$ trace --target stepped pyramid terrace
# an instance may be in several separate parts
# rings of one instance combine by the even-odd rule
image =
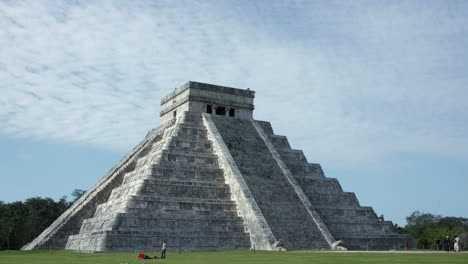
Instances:
[[[42,249],[68,249],[92,252],[131,251],[152,251],[160,249],[161,240],[168,240],[168,250],[195,251],[248,249],[269,250],[325,249],[340,248],[367,250],[391,250],[414,246],[410,236],[398,234],[390,221],[380,221],[371,207],[361,206],[354,193],[343,191],[337,179],[326,177],[319,164],[309,163],[301,150],[292,149],[286,136],[276,135],[270,123],[253,119],[255,91],[194,82],[189,82],[161,99],[160,126],[150,131],[139,144],[37,238],[25,246],[23,250]]]

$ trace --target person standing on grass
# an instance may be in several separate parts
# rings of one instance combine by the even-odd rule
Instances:
[[[446,237],[443,242],[445,251],[449,252],[450,250],[451,244],[449,236],[446,236]]]
[[[460,252],[460,240],[458,236],[456,236],[454,240],[454,251],[456,252]]]
[[[440,250],[441,249],[440,246],[440,239],[441,238],[437,237],[435,239],[436,246],[436,250]]]
[[[166,254],[166,250],[167,246],[166,240],[163,240],[161,251],[161,259],[165,259]]]

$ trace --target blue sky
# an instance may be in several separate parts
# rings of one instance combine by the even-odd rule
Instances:
[[[405,217],[416,210],[468,218],[468,205],[453,201],[468,189],[468,122],[468,1],[199,1],[0,1],[0,169],[1,173],[0,200],[9,202],[35,196],[58,198],[69,194],[76,188],[89,189],[152,128],[159,124],[159,102],[161,97],[189,80],[256,90],[254,118],[271,121],[276,134],[287,135],[294,149],[303,149],[309,161],[321,163],[327,176],[339,179],[345,191],[355,191],[361,204],[373,206],[377,213],[402,225]]]

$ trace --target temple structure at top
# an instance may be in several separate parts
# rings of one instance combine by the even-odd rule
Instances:
[[[205,113],[239,118],[242,119],[253,119],[254,102],[255,92],[248,89],[246,90],[196,82],[189,82],[184,85],[176,89],[161,100],[161,108],[160,117],[161,123],[165,122],[187,111],[195,113]]]
[[[286,136],[276,135],[270,123],[253,119],[254,101],[254,91],[195,82],[190,82],[172,92],[161,100],[160,126],[150,131],[140,143],[38,237],[22,249],[69,249],[92,252],[127,251],[153,251],[161,246],[161,241],[168,240],[168,250],[195,251],[245,249],[253,248],[263,250],[330,249],[382,250],[411,248],[413,244],[410,236],[398,234],[390,221],[381,221],[371,207],[361,206],[355,194],[343,191],[337,179],[326,177],[319,163],[309,163],[302,151],[291,147]]]

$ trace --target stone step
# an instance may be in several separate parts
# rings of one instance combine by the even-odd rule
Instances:
[[[199,134],[207,131],[203,123],[198,124],[190,123],[179,123],[177,127],[177,131],[181,132],[184,134]]]
[[[164,232],[140,230],[131,230],[125,231],[116,229],[114,230],[101,230],[90,233],[84,233],[79,235],[75,235],[74,239],[79,236],[83,236],[110,235],[119,235],[132,234],[132,236],[158,237],[159,236],[168,237],[191,238],[242,238],[240,239],[247,238],[250,240],[249,234],[242,231],[230,232],[197,232],[182,232],[172,231]]]
[[[130,208],[145,208],[144,206],[149,203],[158,203],[177,204],[182,203],[187,204],[198,204],[207,205],[211,204],[218,205],[216,204],[223,205],[235,206],[235,202],[228,199],[216,199],[205,198],[191,197],[175,196],[177,197],[160,196],[155,194],[147,195],[141,194],[136,195],[129,195],[124,197],[120,197],[113,200],[110,200],[105,203],[101,204],[97,206],[97,210],[107,207],[112,206],[119,206],[122,204],[127,205],[123,207]]]
[[[152,176],[152,170],[151,168],[147,168],[145,169],[141,169],[138,171],[134,171],[126,174],[124,177],[122,184],[122,186],[127,184],[131,184],[133,182],[144,179]]]
[[[217,158],[217,154],[216,156],[212,151],[206,152],[196,152],[190,151],[192,152],[187,152],[179,151],[179,149],[175,148],[171,148],[169,149],[164,149],[161,151],[161,155],[164,157],[166,155],[182,156],[186,156],[204,158]]]
[[[219,182],[224,182],[224,174],[217,164],[209,164],[197,163],[193,164],[189,163],[179,163],[175,164],[172,162],[162,160],[160,164],[149,165],[143,169],[127,173],[124,178],[123,184],[129,183],[135,181],[142,179],[147,179],[151,178],[156,179],[193,180],[197,180]]]
[[[172,228],[161,229],[160,231],[154,230],[145,230],[142,232],[141,228],[135,227],[137,228],[131,228],[121,227],[114,230],[104,230],[108,234],[128,234],[143,233],[147,235],[158,236],[170,236],[193,237],[207,236],[216,237],[227,237],[232,236],[233,232],[236,236],[240,236],[244,230],[243,228],[238,228],[228,229],[224,231],[217,231],[213,229],[207,228],[200,229],[199,231],[195,230],[185,231],[179,231]],[[245,236],[249,236],[246,233]]]
[[[144,156],[138,159],[136,164],[136,168],[142,167],[145,164],[151,163],[153,158],[157,156],[161,153],[162,149],[161,146],[157,148],[155,148],[150,151]]]
[[[321,194],[336,194],[341,193],[344,191],[343,190],[337,179],[333,178],[309,179],[311,178],[307,179],[298,179],[298,182],[300,186],[301,186],[305,193],[310,194],[314,193]]]
[[[147,214],[133,213],[113,213],[97,216],[84,220],[81,226],[80,233],[87,233],[105,230],[115,230],[116,227],[137,228],[144,230],[158,230],[161,228],[194,228],[199,231],[198,227],[203,228],[211,228],[219,230],[226,230],[222,228],[241,228],[241,232],[244,232],[243,222],[242,218],[237,216],[216,214],[212,215],[194,214],[196,213],[182,215],[180,214],[175,215],[159,212],[151,212],[151,217],[147,217]]]
[[[337,208],[350,208],[360,206],[358,201],[354,193],[350,192],[346,192],[329,194],[307,193],[309,192],[304,191],[306,195],[309,199],[314,207],[314,208],[322,206],[328,206],[332,205]]]
[[[231,209],[227,210],[217,210],[219,211],[211,210],[166,210],[160,209],[162,210],[154,210],[154,212],[152,213],[158,214],[163,216],[167,216],[169,215],[172,217],[187,218],[204,217],[208,218],[213,217],[237,217],[238,215],[237,211]],[[130,208],[125,212],[133,214],[139,213],[143,210],[139,209]]]
[[[209,164],[201,166],[200,164],[180,164],[176,167],[172,164],[163,162],[159,164],[154,164],[151,166],[153,171],[153,173],[158,173],[162,171],[164,172],[168,172],[169,170],[173,170],[174,172],[183,171],[194,171],[196,175],[198,173],[202,173],[206,172],[207,173],[211,172],[222,173],[223,170],[216,164]]]
[[[137,196],[130,196],[118,198],[116,199],[97,206],[95,216],[118,212],[132,212],[145,210],[152,211],[163,211],[167,212],[178,211],[191,211],[194,213],[204,212],[209,213],[214,213],[218,212],[225,213],[227,212],[232,213],[237,213],[236,203],[230,200],[216,199],[207,199],[188,197],[162,197],[153,195],[151,196],[139,195]]]
[[[211,141],[206,139],[206,140],[200,139],[202,140],[194,140],[188,139],[181,137],[174,137],[173,139],[168,146],[171,148],[184,149],[190,149],[193,151],[201,151],[212,150],[212,143]]]
[[[224,225],[228,226],[243,227],[243,221],[241,217],[226,217],[228,216],[218,217],[201,216],[195,217],[170,217],[167,215],[157,215],[153,213],[154,217],[136,217],[137,214],[124,213],[118,215],[119,223],[123,226],[134,226],[175,227],[179,226],[185,228],[193,226],[196,227],[225,226]]]
[[[284,149],[279,149],[278,151],[282,159],[286,164],[299,163],[307,163],[307,160],[302,150],[290,149],[286,149],[282,148]]]
[[[135,233],[143,231],[147,234],[151,234],[155,235],[162,234],[184,235],[188,236],[199,235],[222,235],[228,233],[244,233],[245,229],[243,225],[243,221],[240,219],[234,221],[230,221],[211,219],[195,220],[185,219],[181,220],[167,219],[160,219],[156,218],[152,219],[145,219],[125,218],[121,218],[108,220],[89,219],[85,222],[83,222],[80,234],[93,233],[105,231],[110,231],[131,232]]]
[[[319,214],[323,217],[334,217],[332,216],[338,217],[342,216],[349,217],[359,216],[360,217],[374,217],[377,221],[377,217],[375,213],[372,208],[373,207],[356,207],[348,208],[338,208],[331,205],[327,205],[329,206],[314,206],[314,207]]]
[[[327,226],[332,234],[337,234],[340,236],[348,236],[352,234],[364,234],[372,236],[373,235],[380,235],[388,233],[390,230],[377,222],[373,223],[328,223]]]
[[[325,178],[325,176],[321,167],[320,164],[308,163],[286,163],[286,164],[288,168],[295,177],[297,179],[321,179]]]
[[[227,199],[230,197],[229,186],[224,183],[211,181],[187,180],[168,180],[153,178],[144,178],[125,183],[118,187],[113,189],[109,201],[124,195],[135,195],[138,191],[145,195],[149,195],[156,192],[159,195],[170,196],[176,196],[180,194],[184,197],[190,196],[193,197],[203,197],[213,199],[217,198],[220,199]]]
[[[394,233],[393,234],[375,235],[368,234],[364,234],[349,236],[343,236],[344,238],[353,239],[395,239],[408,238],[412,235]]]
[[[179,153],[171,151],[162,151],[160,163],[169,164],[191,164],[206,165],[210,165],[217,166],[217,156],[213,154],[197,153],[198,154],[186,153]]]
[[[181,138],[188,140],[194,141],[199,140],[207,140],[208,138],[206,132],[199,134],[184,134],[181,132],[177,132],[175,135],[176,137]]]
[[[94,216],[98,216],[113,213],[129,212],[133,213],[147,210],[156,212],[157,213],[170,213],[181,217],[192,214],[197,215],[207,215],[211,214],[233,216],[237,215],[237,208],[235,203],[230,201],[215,199],[211,200],[207,199],[196,199],[182,198],[174,199],[158,197],[152,197],[152,199],[131,200],[127,202],[119,201],[120,202],[114,201],[99,205]],[[173,214],[176,212],[182,212],[179,214]]]
[[[329,216],[325,216],[321,215],[322,220],[323,220],[328,223],[341,224],[348,224],[346,223],[353,224],[371,224],[378,223],[378,218],[374,218],[374,216]]]
[[[235,207],[235,202],[228,199],[214,199],[206,198],[190,197],[176,196],[178,197],[159,196],[154,194],[148,195],[139,194],[135,196],[130,196],[129,204],[134,204],[136,209],[139,202],[149,202],[172,203],[179,203],[202,204],[207,204],[234,205]]]
[[[282,150],[283,149],[289,149],[291,148],[287,138],[286,136],[276,135],[269,135],[269,138],[272,143],[278,151]]]
[[[174,232],[172,234],[168,233],[169,234],[161,234],[161,236],[173,237],[186,238],[221,238],[219,239],[228,238],[247,238],[250,240],[248,233],[241,233],[223,232],[219,232],[219,234],[213,233],[214,234],[206,233],[207,234],[199,233],[190,234],[188,233],[186,234]],[[142,231],[138,232],[132,231],[132,234],[136,235],[153,236],[155,236],[153,234]],[[111,234],[122,234],[125,232],[111,230],[113,231],[101,231],[102,233]],[[205,242],[210,244],[212,244],[207,241]]]
[[[156,194],[161,196],[186,198],[201,197],[205,199],[230,199],[230,190],[226,187],[201,186],[199,185],[186,185],[176,184],[146,183],[140,191],[140,195],[151,195]]]
[[[162,153],[168,153],[178,155],[182,155],[201,156],[206,156],[217,157],[214,153],[212,149],[208,148],[209,149],[197,149],[199,150],[189,147],[169,147],[162,150]]]
[[[163,150],[167,151],[171,151],[173,153],[189,154],[193,155],[204,154],[213,154],[213,150],[210,148],[201,148],[183,147],[181,146],[177,147],[173,146],[169,146],[169,147]]]
[[[205,128],[203,127],[197,127],[181,124],[179,128],[176,130],[175,135],[177,137],[183,138],[189,140],[195,140],[199,139],[203,140],[207,140],[207,132]]]
[[[227,222],[221,222],[209,221],[210,225],[197,225],[191,222],[178,222],[174,221],[160,222],[144,222],[140,225],[127,225],[124,223],[118,226],[112,228],[112,231],[129,232],[137,232],[143,230],[145,231],[145,233],[156,235],[161,234],[183,235],[187,236],[200,235],[213,235],[217,236],[222,235],[227,235],[231,233],[244,233],[245,229],[242,222],[237,222],[233,223]]]
[[[260,125],[266,134],[269,136],[274,134],[272,127],[270,122],[265,121],[261,121],[257,120],[257,121]]]
[[[157,185],[166,186],[181,186],[185,187],[202,188],[223,189],[229,189],[229,185],[228,185],[224,183],[219,183],[211,181],[187,180],[175,180],[169,179],[171,180],[152,178],[150,178],[145,180],[145,184]]]
[[[237,235],[232,233],[228,236],[212,236],[202,235],[189,237],[180,235],[163,235],[159,236],[149,235],[142,232],[131,235],[132,245],[128,243],[129,239],[128,234],[121,234],[110,231],[106,232],[101,234],[82,235],[84,236],[77,235],[71,237],[67,248],[79,248],[83,251],[89,250],[95,252],[100,242],[99,237],[107,237],[105,249],[108,251],[135,251],[134,245],[142,245],[138,248],[138,252],[143,252],[145,251],[152,252],[160,249],[162,240],[168,241],[168,252],[181,251],[199,251],[222,250],[250,249],[250,237],[246,234]]]
[[[147,146],[144,147],[137,156],[138,160],[139,159],[146,156],[149,152],[155,149],[156,149],[164,143],[165,141],[162,136],[163,135],[158,135],[147,143]]]
[[[110,196],[108,200],[109,201],[123,197],[127,195],[136,195],[136,194],[140,188],[144,180],[140,179],[138,180],[132,181],[128,183],[124,183],[120,186],[113,189]]]
[[[206,168],[200,165],[198,169],[182,169],[178,167],[164,168],[158,166],[154,166],[151,173],[152,178],[164,180],[174,180],[187,181],[193,180],[200,181],[204,181],[216,183],[224,183],[224,173],[222,169],[216,168]]]
[[[144,221],[153,219],[157,219],[163,221],[172,221],[170,220],[179,221],[194,221],[207,222],[212,220],[215,221],[242,221],[242,218],[236,215],[232,216],[233,215],[174,215],[165,213],[161,215],[161,212],[141,211],[137,212],[119,212],[96,216],[92,218],[84,220],[84,222],[89,221],[106,221],[110,221],[117,218],[128,219],[135,219],[135,221],[143,220]]]

